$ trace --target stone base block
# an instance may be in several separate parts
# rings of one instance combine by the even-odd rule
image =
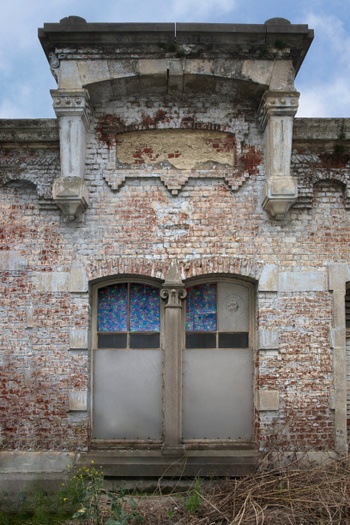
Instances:
[[[72,221],[84,213],[88,206],[89,201],[88,196],[88,191],[86,186],[84,180],[79,177],[60,177],[54,181],[53,188],[53,199],[56,204],[62,211],[66,221]]]
[[[262,206],[265,211],[269,214],[271,218],[278,220],[283,220],[286,214],[294,203],[295,203],[298,195],[297,184],[296,180],[289,176],[275,176],[269,178],[264,186],[263,195],[263,201]]]

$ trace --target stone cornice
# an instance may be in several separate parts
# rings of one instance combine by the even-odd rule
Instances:
[[[294,68],[298,71],[313,39],[313,31],[306,25],[295,25],[284,19],[278,18],[269,20],[263,24],[216,24],[166,23],[162,24],[146,23],[87,23],[83,18],[71,16],[63,19],[58,23],[45,24],[37,33],[49,62],[51,53],[57,53],[58,58],[66,58],[80,48],[95,56],[97,51],[100,57],[118,48],[118,53],[133,54],[166,54],[197,55],[199,50],[207,56],[218,56],[223,54],[243,58],[264,59],[274,60],[282,58],[292,60]]]
[[[45,146],[54,145],[58,147],[59,141],[59,136],[58,121],[55,119],[4,119],[0,121],[0,147],[13,148],[17,148],[22,145],[25,147],[29,147],[32,145],[41,145]]]

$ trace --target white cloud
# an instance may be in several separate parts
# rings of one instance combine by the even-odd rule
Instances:
[[[61,0],[57,2],[42,0],[3,0],[0,22],[0,74],[1,78],[0,95],[0,117],[20,116],[24,118],[53,116],[49,91],[55,84],[49,73],[49,68],[37,37],[37,28],[43,26],[44,22],[57,22],[65,16],[74,15],[80,16],[91,22],[231,22],[260,23],[273,16],[282,16],[296,23],[308,23],[310,27],[315,29],[315,39],[297,79],[297,87],[301,92],[299,116],[350,116],[350,103],[348,89],[350,82],[350,54],[349,13],[343,0],[309,0],[307,4],[302,0],[270,0],[267,5],[258,0],[151,0],[104,0],[99,3],[94,0]]]
[[[327,52],[332,54],[335,58],[344,64],[347,69],[350,69],[349,57],[350,51],[350,36],[347,32],[348,29],[343,20],[333,15],[321,16],[314,13],[309,13],[307,16],[307,21],[310,27],[314,29],[316,34],[316,38],[318,42]],[[325,70],[327,67],[327,63],[325,63]]]
[[[298,114],[301,117],[350,117],[350,100],[349,79],[342,77],[332,79],[327,83],[301,88],[300,104]]]

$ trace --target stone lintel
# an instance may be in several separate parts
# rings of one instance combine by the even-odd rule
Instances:
[[[288,293],[289,292],[302,292],[327,291],[326,273],[322,271],[307,271],[305,272],[279,272],[279,291]]]

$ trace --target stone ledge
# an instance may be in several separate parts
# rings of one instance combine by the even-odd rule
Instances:
[[[15,475],[18,473],[30,475],[29,474],[60,473],[65,472],[67,465],[72,465],[76,454],[67,452],[40,452],[18,451],[0,451],[0,474]]]
[[[92,451],[80,457],[76,465],[81,466],[91,465],[92,460],[97,468],[101,467],[107,477],[129,478],[148,477],[154,478],[163,477],[193,477],[197,476],[206,477],[219,477],[249,475],[255,472],[259,456],[255,450],[220,451],[212,451],[208,452],[198,451],[186,451],[184,456],[178,458],[163,456],[160,451],[136,451],[116,450],[100,452]]]

